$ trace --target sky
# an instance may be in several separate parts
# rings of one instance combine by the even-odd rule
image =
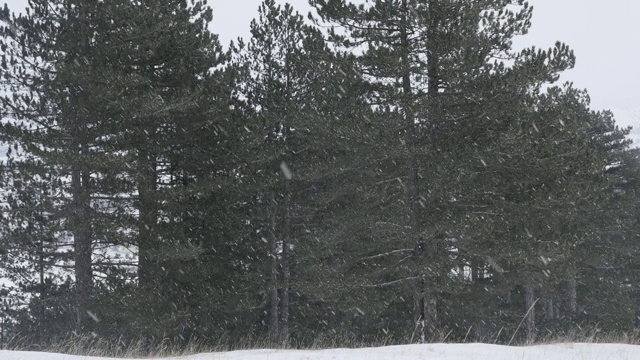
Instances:
[[[577,88],[587,89],[591,97],[593,110],[610,110],[614,112],[618,124],[622,126],[632,126],[636,128],[632,133],[636,146],[640,145],[640,34],[640,0],[528,0],[535,9],[529,34],[516,40],[514,45],[518,48],[534,45],[539,48],[549,48],[557,41],[562,41],[574,49],[577,58],[576,67],[564,73],[559,82],[572,81]],[[208,0],[214,12],[214,19],[210,26],[211,31],[218,34],[223,45],[239,37],[250,38],[249,25],[252,19],[257,16],[257,9],[262,0]],[[306,16],[310,9],[306,0],[288,0],[296,9]],[[26,7],[27,0],[6,0],[12,11],[19,12]],[[285,0],[276,0],[281,4]]]

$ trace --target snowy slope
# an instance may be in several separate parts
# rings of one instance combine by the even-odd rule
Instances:
[[[353,360],[392,360],[396,359],[419,360],[595,360],[640,360],[640,346],[616,344],[562,344],[522,347],[511,347],[482,344],[433,344],[429,345],[416,345],[394,346],[376,348],[354,349],[304,350],[254,350],[219,353],[202,354],[176,358],[165,358],[164,360],[338,360],[344,359]],[[0,351],[0,359],[5,360],[120,360],[112,358],[98,358],[31,352]]]

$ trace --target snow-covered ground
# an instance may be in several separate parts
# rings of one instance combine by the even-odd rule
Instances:
[[[164,360],[340,360],[444,360],[635,360],[640,359],[640,346],[617,344],[566,344],[545,345],[522,347],[512,347],[482,344],[440,344],[418,345],[392,346],[375,348],[353,349],[305,350],[253,350],[203,354],[187,356],[178,358],[164,358]],[[120,360],[112,358],[96,358],[46,353],[10,351],[0,351],[0,359],[5,360]]]

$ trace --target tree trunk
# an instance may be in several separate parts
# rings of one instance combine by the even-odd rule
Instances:
[[[431,289],[432,285],[427,283],[428,289],[425,298],[425,303],[424,316],[426,323],[426,331],[425,335],[426,337],[425,341],[433,341],[437,332],[438,320],[437,303],[437,299],[435,295]]]
[[[553,296],[546,292],[543,295],[543,308],[544,316],[545,320],[553,320],[554,318],[554,305]]]
[[[290,280],[290,268],[289,264],[290,258],[291,226],[291,179],[287,178],[285,181],[285,215],[282,255],[281,259],[282,263],[282,287],[281,310],[281,340],[284,344],[288,344],[289,338],[289,302]]]
[[[74,227],[73,231],[74,241],[74,258],[75,262],[74,269],[76,280],[76,331],[81,334],[86,328],[86,318],[90,301],[90,297],[92,285],[92,242],[88,215],[90,210],[89,181],[89,175],[86,171],[74,170],[72,173],[72,181],[73,211],[72,215]]]
[[[567,309],[569,313],[569,316],[573,317],[577,315],[577,284],[576,280],[573,275],[567,282],[566,288],[567,304]]]
[[[420,342],[423,343],[426,341],[426,336],[427,331],[426,327],[425,304],[425,297],[426,285],[426,280],[424,276],[422,276],[415,281],[414,288],[414,321],[416,328],[415,332],[417,331]],[[413,343],[413,336],[412,341]]]
[[[38,242],[39,249],[38,250],[38,255],[39,287],[40,307],[39,311],[40,321],[45,321],[46,312],[46,308],[45,303],[47,295],[46,296],[45,275],[44,252],[44,241],[41,237]],[[38,326],[38,335],[41,342],[44,343],[45,339],[45,333],[44,335],[45,326]]]
[[[475,260],[471,263],[471,272],[472,282],[475,283],[482,279],[483,279],[483,273],[479,265],[479,261]]]
[[[430,291],[430,284],[427,276],[425,275],[416,280],[414,284],[415,301],[414,304],[414,321],[416,328],[415,330],[421,343],[424,343],[433,340],[437,330],[437,307],[436,298]]]
[[[271,264],[270,271],[270,311],[269,334],[270,340],[273,345],[279,342],[279,314],[278,309],[279,305],[278,286],[278,276],[279,272],[278,257],[278,251],[276,235],[276,219],[277,205],[275,197],[275,193],[272,192],[270,202],[271,209],[270,214],[271,221],[269,235]]]
[[[525,294],[526,318],[525,323],[526,339],[527,343],[534,343],[536,336],[535,310],[535,300],[534,287],[531,285],[525,285]]]
[[[157,221],[157,212],[155,208],[156,174],[156,160],[146,150],[140,150],[138,160],[139,164],[137,169],[139,178],[138,189],[138,209],[139,213],[138,226],[138,279],[140,288],[147,288],[152,287],[153,282],[157,275],[153,263],[153,257],[151,253],[155,237]]]
[[[85,331],[87,324],[86,317],[89,310],[90,298],[92,290],[92,240],[91,225],[89,216],[91,208],[90,174],[85,164],[72,164],[71,177],[71,211],[70,218],[71,230],[74,240],[74,270],[76,281],[76,331],[80,333]],[[69,114],[71,122],[68,130],[73,140],[71,145],[76,153],[78,159],[87,155],[89,149],[86,143],[86,132],[88,116],[83,106],[79,101],[79,96],[74,89],[69,89],[73,95],[70,100],[74,105],[74,112]],[[79,50],[78,56],[82,56],[86,53],[88,46],[88,40],[90,36],[87,32],[87,18],[86,9],[82,8],[79,17],[81,31],[78,44]]]
[[[436,113],[435,104],[434,100],[438,93],[438,64],[436,51],[435,47],[429,46],[427,53],[427,75],[428,79],[427,88],[428,110],[427,108],[428,122],[435,127]],[[438,319],[436,283],[437,277],[428,275],[425,302],[425,319],[427,323],[427,341],[433,341],[436,335],[438,327]],[[435,235],[430,242],[430,252],[427,256],[432,260],[431,263],[437,264],[440,256],[439,245],[440,238]],[[413,213],[415,218],[412,225],[415,224],[417,234],[418,216],[418,204],[417,200],[418,192],[416,178],[415,193],[415,198],[412,204],[413,208]],[[435,18],[431,18],[428,25],[427,37],[431,39],[437,30],[437,25]],[[434,0],[428,2],[429,9],[433,8]],[[441,269],[435,268],[436,274],[442,275]],[[415,139],[415,133],[410,134]],[[413,150],[411,155],[415,157]],[[416,175],[417,173],[417,163],[416,165]],[[405,40],[407,35],[405,32]],[[415,127],[415,123],[411,125]]]
[[[402,0],[402,7],[403,17],[400,28],[400,40],[404,53],[402,57],[402,79],[403,97],[401,103],[406,125],[405,140],[408,158],[407,163],[407,213],[410,239],[415,243],[417,248],[423,248],[419,255],[422,256],[427,246],[419,237],[418,192],[417,176],[418,172],[418,164],[415,152],[415,141],[416,133],[415,116],[413,112],[413,97],[409,54],[410,50],[409,37],[406,26],[407,20],[406,16],[409,12],[407,0]],[[437,303],[435,293],[429,288],[433,285],[430,274],[423,274],[414,286],[415,296],[414,317],[419,334],[421,342],[429,341],[434,338],[437,327]],[[426,256],[433,256],[436,254],[429,254]]]

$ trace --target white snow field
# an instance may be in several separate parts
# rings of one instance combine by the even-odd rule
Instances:
[[[522,347],[512,347],[483,344],[444,344],[410,345],[355,349],[299,350],[252,350],[202,354],[180,357],[162,358],[162,360],[343,360],[449,360],[640,360],[640,346],[620,344],[585,344],[568,343],[564,344],[543,345]],[[125,360],[123,359],[89,357],[33,352],[11,351],[0,351],[0,359],[5,360]]]

